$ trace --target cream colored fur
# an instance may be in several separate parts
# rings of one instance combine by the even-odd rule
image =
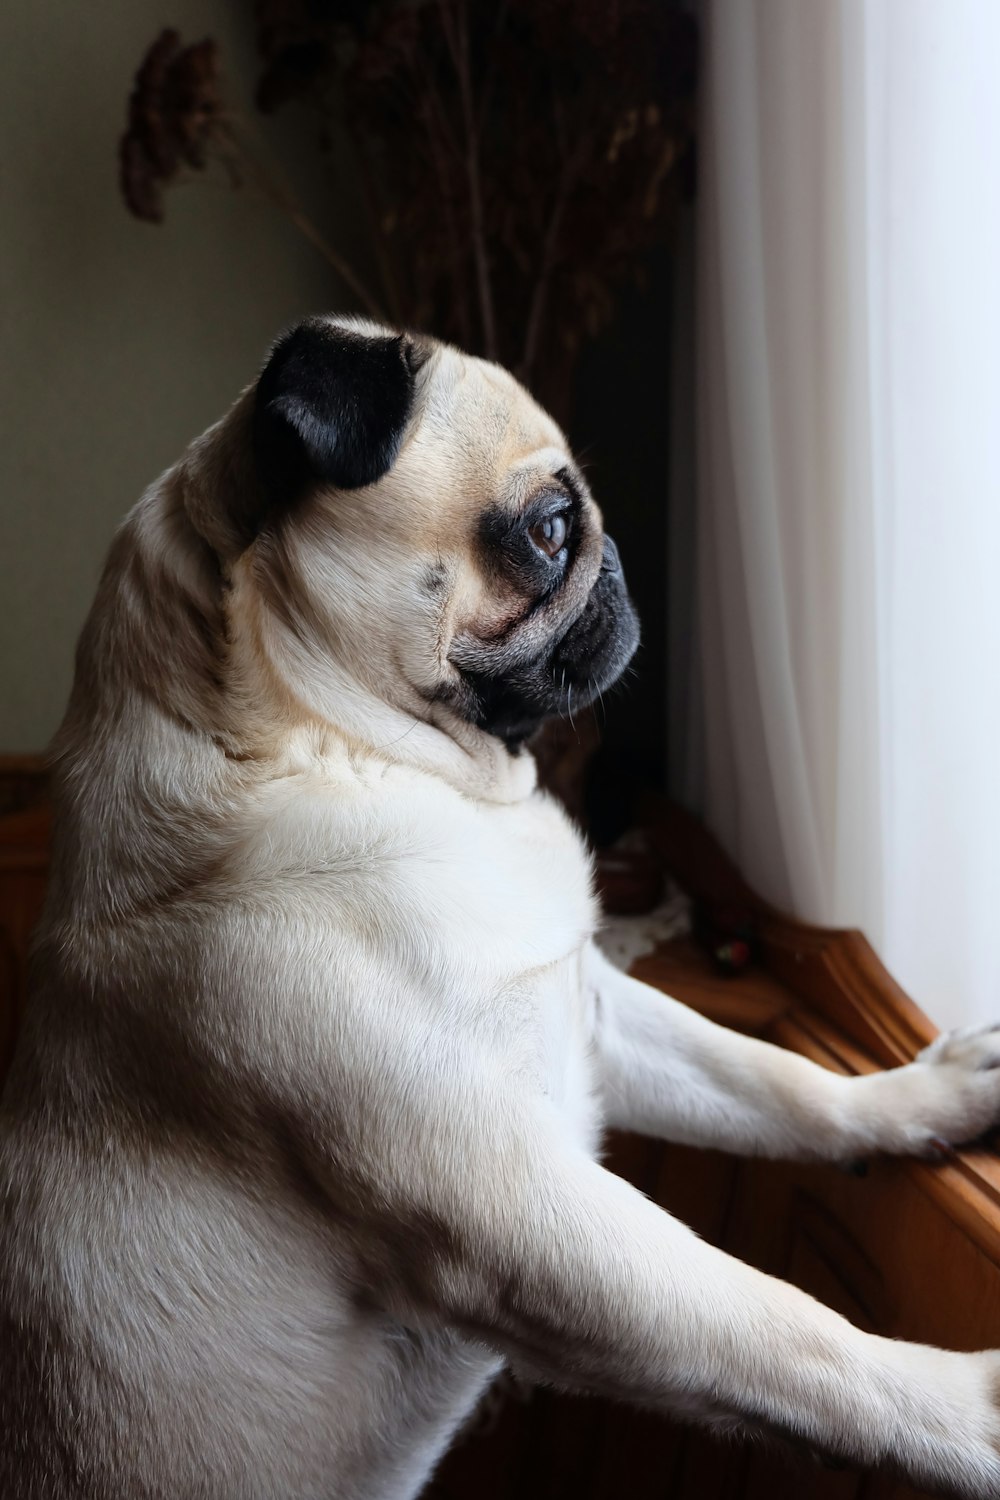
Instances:
[[[249,394],[146,494],[119,534],[81,645],[74,698],[57,746],[59,839],[33,1002],[3,1103],[0,1177],[0,1493],[13,1499],[402,1500],[415,1495],[503,1360],[568,1389],[594,1390],[722,1425],[765,1425],[866,1464],[882,1462],[966,1496],[1000,1495],[1000,1356],[949,1353],[870,1337],[800,1292],[724,1256],[599,1165],[605,1124],[732,1151],[845,1160],[869,1151],[924,1151],[933,1135],[966,1140],[1000,1119],[1000,1036],[991,1030],[946,1041],[905,1069],[855,1081],[716,1026],[609,967],[593,946],[596,910],[586,848],[556,803],[535,789],[533,763],[428,700],[463,633],[486,638],[512,602],[475,559],[477,517],[499,495],[512,509],[570,458],[562,435],[505,373],[440,347],[425,368],[403,450],[386,479],[362,492],[323,494],[241,554],[227,518],[229,497],[254,481],[247,441]],[[574,604],[590,589],[600,557],[600,515],[591,505]]]

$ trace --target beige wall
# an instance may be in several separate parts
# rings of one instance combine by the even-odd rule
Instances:
[[[310,310],[344,303],[326,265],[269,206],[219,184],[186,186],[167,198],[167,223],[155,228],[128,217],[116,190],[116,148],[132,73],[142,52],[165,22],[192,41],[209,32],[222,41],[237,90],[248,91],[253,72],[250,0],[163,0],[95,7],[50,0],[4,0],[0,19],[0,752],[41,750],[58,724],[68,692],[75,643],[112,530],[143,489],[189,440],[225,409],[284,323]],[[299,174],[326,170],[305,162]]]

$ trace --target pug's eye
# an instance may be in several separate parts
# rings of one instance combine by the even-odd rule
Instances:
[[[568,531],[567,519],[565,513],[559,512],[537,523],[529,528],[529,534],[536,547],[545,555],[551,559],[556,559],[564,547],[567,539]]]

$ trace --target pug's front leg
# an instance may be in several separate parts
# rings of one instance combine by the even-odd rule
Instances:
[[[564,1388],[598,1392],[675,1412],[717,1427],[771,1429],[826,1452],[866,1465],[888,1464],[914,1481],[974,1500],[1000,1495],[1000,1354],[955,1354],[867,1335],[808,1296],[729,1257],[701,1240],[622,1181],[566,1145],[559,1120],[543,1121],[528,1099],[520,1099],[514,1119],[498,1099],[463,1137],[454,1178],[446,1156],[437,1155],[434,1218],[448,1233],[437,1232],[435,1261],[395,1281],[400,1302],[392,1309],[399,1320],[437,1318],[504,1352],[517,1367]]]
[[[594,998],[596,1055],[609,1124],[673,1141],[768,1157],[848,1160],[874,1152],[938,1156],[942,1146],[971,1142],[1000,1122],[1000,1028],[986,1027],[945,1034],[907,1066],[856,1078],[837,1074],[791,1052],[712,1023],[693,1010],[618,971],[595,949],[588,951],[584,976]]]

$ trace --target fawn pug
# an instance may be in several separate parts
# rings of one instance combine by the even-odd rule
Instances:
[[[0,1117],[0,1492],[17,1500],[402,1499],[413,1496],[503,1360],[564,1387],[596,1390],[722,1425],[766,1425],[828,1450],[978,1498],[1000,1494],[1000,1355],[951,1353],[867,1335],[805,1295],[714,1250],[597,1162],[606,1124],[743,1153],[841,1159],[876,1150],[920,1153],[934,1136],[966,1141],[1000,1119],[1000,1035],[992,1031],[946,1037],[908,1067],[854,1079],[718,1027],[612,968],[592,945],[597,916],[586,849],[561,809],[538,789],[525,739],[544,718],[586,702],[619,676],[638,633],[616,550],[561,431],[505,371],[448,347],[351,319],[315,318],[280,340],[258,380],[143,498],[119,531],[79,648],[74,694],[55,747],[56,849],[31,998]]]

